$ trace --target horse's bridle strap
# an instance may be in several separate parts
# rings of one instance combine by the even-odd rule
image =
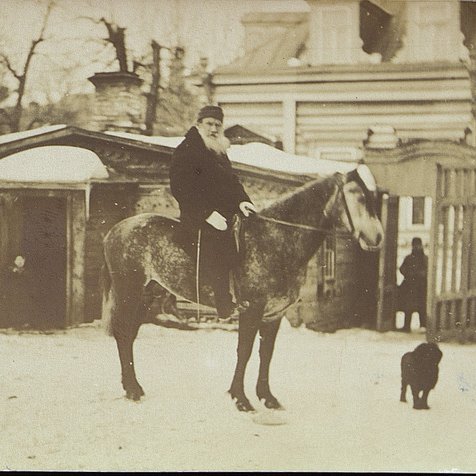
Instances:
[[[353,221],[347,202],[342,184],[338,184],[339,189],[340,193],[342,193],[344,208],[351,230],[350,234],[353,234],[355,230],[354,222]]]
[[[346,231],[341,232],[334,230],[329,230],[328,228],[318,227],[286,221],[278,219],[257,214],[256,217],[269,222],[292,227],[305,230],[312,231],[316,231],[332,235],[337,235],[348,236],[352,234]],[[339,183],[337,185],[338,189],[333,203],[332,210],[334,209],[339,193],[342,193],[345,210],[350,225],[353,232],[355,229],[347,204],[344,193],[343,186]],[[323,215],[323,219],[327,219],[328,215],[324,209]]]
[[[269,217],[257,214],[256,217],[262,220],[278,224],[295,228],[302,229],[310,231],[316,231],[328,234],[344,235],[349,236],[349,232],[341,232],[334,230],[329,230],[328,228],[318,227],[311,226],[292,222],[289,222]]]

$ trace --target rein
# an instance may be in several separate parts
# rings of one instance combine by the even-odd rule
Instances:
[[[333,230],[329,230],[328,228],[318,227],[311,226],[292,222],[289,222],[257,214],[256,217],[260,219],[265,221],[295,228],[302,229],[310,231],[317,231],[329,234],[336,234],[349,235],[349,232],[340,232]]]
[[[316,231],[327,234],[332,235],[348,236],[352,233],[355,229],[345,197],[342,186],[339,182],[337,192],[335,195],[334,201],[331,209],[331,213],[326,212],[327,202],[324,208],[323,215],[317,227],[298,223],[290,222],[257,214],[256,217],[262,220],[273,223],[300,229],[311,231]],[[326,220],[333,211],[336,205],[338,196],[342,193],[344,204],[346,214],[352,229],[352,232],[344,231],[346,232],[340,232],[333,229],[323,228],[322,225],[323,221]]]

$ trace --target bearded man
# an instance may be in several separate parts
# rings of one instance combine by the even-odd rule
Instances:
[[[245,190],[234,173],[226,151],[230,144],[223,131],[223,112],[220,107],[210,105],[204,107],[199,111],[196,124],[186,134],[184,140],[175,150],[170,171],[170,184],[172,193],[179,204],[183,233],[180,241],[187,253],[196,258],[198,240],[200,240],[199,266],[205,281],[212,285],[219,320],[229,320],[238,306],[233,302],[230,290],[230,272],[237,263],[238,256],[232,233],[232,220],[237,213],[247,217],[256,210]]]

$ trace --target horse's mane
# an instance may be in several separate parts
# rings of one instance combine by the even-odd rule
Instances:
[[[292,209],[298,201],[302,200],[309,194],[306,192],[313,192],[317,190],[317,194],[323,205],[325,204],[328,191],[334,183],[336,174],[328,176],[320,177],[309,181],[295,189],[285,193],[270,205],[262,209],[260,213],[266,216],[273,216],[275,212],[281,211],[285,209]]]

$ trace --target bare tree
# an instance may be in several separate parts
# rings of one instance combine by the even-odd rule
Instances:
[[[40,31],[37,37],[33,39],[30,45],[24,62],[20,70],[14,67],[8,55],[0,52],[0,62],[15,79],[17,82],[17,87],[14,91],[16,94],[16,100],[12,110],[8,112],[4,109],[1,110],[4,117],[6,119],[11,132],[19,131],[22,117],[22,104],[25,93],[27,82],[32,61],[37,52],[38,46],[46,40],[45,35],[52,9],[55,7],[55,0],[50,0],[47,4],[45,13],[42,19]]]
[[[114,52],[114,60],[118,60],[119,72],[129,72],[129,61],[126,45],[126,28],[120,26],[113,20],[106,19],[106,17],[102,16],[98,19],[92,16],[78,16],[75,20],[86,20],[97,25],[103,24],[107,31],[107,36],[99,40],[103,43],[112,45]]]
[[[125,43],[125,34],[126,28],[120,27],[116,24],[112,22],[107,21],[103,16],[99,21],[105,25],[107,29],[108,33],[107,41],[111,43],[115,50],[116,55],[119,65],[119,70],[122,72],[127,72],[128,68],[127,55]]]

